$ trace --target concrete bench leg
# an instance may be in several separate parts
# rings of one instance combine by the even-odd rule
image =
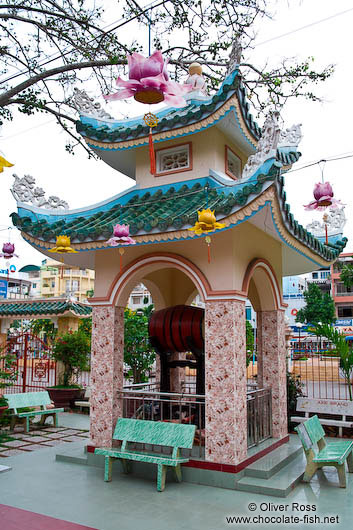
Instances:
[[[112,458],[108,456],[105,456],[105,466],[104,477],[104,481],[111,481],[112,479]]]
[[[165,487],[165,483],[166,477],[167,466],[160,464],[158,464],[157,486],[157,490],[160,492],[164,491]]]
[[[348,455],[347,460],[348,469],[349,473],[353,473],[353,451]]]
[[[25,432],[25,433],[29,433],[30,419],[29,417],[26,417]]]
[[[131,462],[125,459],[121,459],[123,470],[124,473],[127,474],[131,473]]]
[[[339,479],[339,483],[341,488],[346,488],[346,476],[345,469],[345,465],[344,463],[340,465],[337,465],[337,470]]]
[[[308,463],[307,463],[304,475],[302,480],[304,481],[302,482],[310,482],[311,479],[318,469],[318,466],[317,466],[312,462]]]
[[[176,478],[179,483],[182,482],[182,473],[180,464],[174,467],[174,469]]]

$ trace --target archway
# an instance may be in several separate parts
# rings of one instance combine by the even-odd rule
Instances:
[[[278,438],[282,438],[287,435],[287,410],[286,387],[286,359],[284,305],[281,294],[281,289],[275,273],[270,263],[262,259],[256,259],[249,264],[243,282],[243,289],[256,312],[257,330],[257,376],[258,388],[271,389],[272,397],[272,436]]]

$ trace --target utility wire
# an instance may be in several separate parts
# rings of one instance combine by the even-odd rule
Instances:
[[[316,21],[313,22],[309,24],[298,28],[280,35],[269,39],[254,45],[255,48],[264,44],[266,44],[275,40],[291,35],[295,33],[314,26],[332,19],[347,13],[353,11],[353,8],[351,8],[346,10],[332,15],[323,19]]]

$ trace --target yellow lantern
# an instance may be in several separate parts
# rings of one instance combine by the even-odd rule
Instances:
[[[11,167],[15,164],[13,164],[9,162],[3,157],[0,154],[0,173],[3,172],[3,168],[6,167]]]
[[[67,253],[77,253],[77,251],[73,249],[70,245],[71,245],[70,237],[65,235],[58,235],[56,239],[56,246],[49,250],[49,252],[62,254]]]
[[[194,231],[196,235],[200,235],[203,233],[208,233],[225,227],[225,224],[219,223],[216,220],[214,212],[209,208],[198,211],[198,220],[193,227],[192,227],[187,230]]]

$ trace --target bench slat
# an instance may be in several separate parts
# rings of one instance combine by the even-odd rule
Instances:
[[[41,391],[39,392],[33,392],[14,394],[4,394],[4,397],[7,399],[9,408],[14,409],[42,406],[50,405],[51,403],[50,397],[47,391]]]
[[[42,415],[51,414],[55,413],[64,412],[64,408],[59,408],[57,409],[50,409],[33,411],[27,412],[18,413],[15,415],[21,418],[22,417],[29,417],[37,415]]]
[[[333,426],[351,428],[353,428],[353,422],[340,420],[332,420],[321,418],[319,418],[320,422],[322,425]],[[290,417],[290,421],[299,423],[303,423],[309,419],[305,417],[300,417],[292,416],[294,417]]]
[[[162,422],[156,422],[145,420],[137,420],[133,419],[119,418],[114,432],[113,439],[117,440],[121,440],[129,442],[136,442],[154,445],[166,446],[192,449],[196,426],[190,425]]]
[[[124,459],[134,461],[138,461],[157,464],[161,464],[174,467],[182,463],[186,463],[190,460],[187,458],[181,458],[173,459],[171,455],[151,454],[152,453],[139,452],[135,451],[131,452],[128,451],[124,452],[118,450],[104,449],[95,449],[95,454],[113,457],[113,458]]]
[[[313,458],[313,462],[317,463],[330,462],[335,462],[341,464],[345,461],[348,455],[353,448],[353,441],[347,440],[341,440],[336,442],[332,442],[326,446]]]

